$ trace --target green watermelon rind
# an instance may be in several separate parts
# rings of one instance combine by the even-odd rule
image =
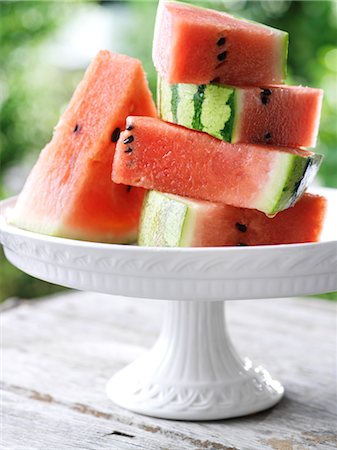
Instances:
[[[264,191],[255,205],[255,208],[260,210],[269,215],[273,215],[294,205],[301,197],[319,169],[323,156],[318,154],[313,154],[304,159],[302,156],[286,153],[281,153],[275,166],[276,176],[271,176],[271,182],[266,184]]]
[[[157,107],[162,120],[180,125],[198,131],[202,131],[212,136],[225,141],[230,142],[236,126],[236,115],[235,113],[237,105],[236,94],[236,89],[227,86],[214,83],[207,85],[185,84],[169,84],[158,75],[158,84]]]
[[[195,215],[188,200],[174,195],[155,191],[149,191],[145,197],[141,215],[138,240],[138,244],[142,246],[182,247],[190,246],[193,238],[193,231],[195,227]]]

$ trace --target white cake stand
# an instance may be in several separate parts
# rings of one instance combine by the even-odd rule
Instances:
[[[248,359],[241,359],[234,349],[227,333],[224,316],[224,300],[281,297],[321,293],[337,290],[337,190],[322,189],[318,192],[328,197],[329,207],[322,239],[320,243],[253,247],[172,249],[100,244],[50,237],[21,230],[7,224],[4,218],[5,210],[13,205],[14,199],[2,203],[2,215],[0,221],[0,238],[9,261],[23,271],[40,279],[77,289],[135,297],[166,300],[166,312],[160,337],[152,349],[133,363],[114,375],[107,384],[107,394],[112,401],[125,408],[144,414],[163,418],[193,420],[223,419],[257,412],[275,405],[283,395],[284,389],[263,367],[257,367]]]

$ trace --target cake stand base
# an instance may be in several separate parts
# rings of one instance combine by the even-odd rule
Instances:
[[[112,377],[107,385],[107,394],[112,401],[120,406],[138,413],[167,419],[186,420],[209,420],[230,418],[255,413],[273,406],[283,397],[284,389],[278,381],[274,380],[262,366],[255,367],[249,359],[241,359],[237,354],[226,331],[224,311],[224,302],[167,301],[163,326],[159,339],[151,350]]]

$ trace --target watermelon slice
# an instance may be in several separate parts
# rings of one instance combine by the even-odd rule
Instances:
[[[127,130],[122,133],[117,145],[113,168],[113,180],[117,182],[184,196],[229,204],[234,206],[257,209],[271,215],[292,205],[302,194],[317,171],[322,157],[305,150],[249,144],[230,144],[203,133],[167,123],[155,118],[145,117],[128,117],[127,122]]]
[[[236,18],[228,14],[181,3],[160,1],[158,9],[155,28],[153,47],[153,62],[158,72],[170,83],[182,83],[209,84],[212,80],[231,85],[252,85],[259,86],[282,83],[286,76],[286,66],[288,43],[288,33],[259,24]]]
[[[268,218],[265,214],[253,209],[238,208],[218,203],[214,203],[186,198],[154,191],[150,191],[145,198],[140,227],[139,244],[145,246],[186,247],[237,246],[244,246],[301,243],[318,241],[321,232],[326,210],[326,198],[317,195],[305,194],[293,207],[281,212],[275,218]]]
[[[68,106],[57,125],[51,141],[42,151],[38,160],[31,172],[9,220],[18,227],[44,234],[94,241],[127,243],[136,239],[144,190],[111,183],[111,168],[116,142],[128,114],[143,114],[155,116],[156,111],[140,61],[123,55],[113,54],[108,51],[101,51],[89,67],[82,82],[78,86]]]
[[[216,84],[201,85],[185,84],[169,84],[158,76],[158,93],[157,97],[159,114],[163,120],[175,123],[193,129],[200,130],[220,139],[234,143],[255,143],[279,145],[298,147],[315,147],[318,131],[323,91],[306,87],[301,87],[276,85],[267,87],[233,87]]]

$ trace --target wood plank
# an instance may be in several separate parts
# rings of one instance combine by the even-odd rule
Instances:
[[[270,410],[244,418],[201,423],[179,422],[148,418],[118,408],[106,398],[104,390],[107,379],[116,371],[133,360],[153,344],[159,331],[163,307],[162,302],[116,297],[87,293],[70,293],[35,301],[19,302],[2,314],[3,342],[3,374],[4,448],[12,450],[55,449],[172,449],[274,449],[278,450],[335,449],[337,444],[336,423],[336,337],[335,304],[323,300],[293,299],[228,302],[228,321],[233,341],[242,355],[248,354],[255,362],[264,364],[286,386],[286,395],[279,405]]]

